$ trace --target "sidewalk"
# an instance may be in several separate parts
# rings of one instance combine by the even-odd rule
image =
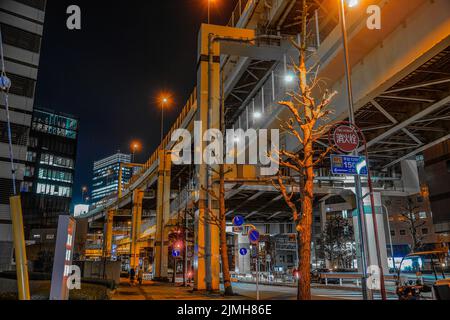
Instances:
[[[219,294],[210,294],[198,292],[193,292],[192,287],[183,287],[178,283],[175,285],[171,283],[163,283],[150,281],[146,281],[140,286],[136,284],[131,286],[128,279],[121,279],[121,282],[119,286],[112,296],[112,300],[247,300],[247,298],[242,296],[237,295],[232,297],[225,297]]]

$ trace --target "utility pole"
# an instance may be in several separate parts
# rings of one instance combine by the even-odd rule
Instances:
[[[361,179],[359,175],[355,175],[355,187],[356,205],[358,213],[358,227],[360,242],[360,246],[362,275],[362,292],[364,300],[372,300],[372,296],[367,287],[367,263],[369,260],[366,248],[367,238],[367,233],[363,199]],[[347,33],[345,15],[345,5],[344,0],[339,0],[339,15],[341,28],[344,53],[345,73],[348,97],[348,105],[349,121],[351,125],[355,126],[356,124],[354,110],[352,85],[351,74],[351,70],[349,58],[348,40]],[[359,152],[355,151],[352,155],[357,156]]]

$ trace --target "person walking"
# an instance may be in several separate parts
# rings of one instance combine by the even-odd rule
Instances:
[[[137,277],[139,285],[142,285],[143,280],[143,276],[144,272],[143,273],[143,268],[141,268],[143,267],[139,268],[138,272],[138,276]]]
[[[129,272],[130,284],[132,286],[134,285],[135,275],[135,269],[133,268],[131,268]]]

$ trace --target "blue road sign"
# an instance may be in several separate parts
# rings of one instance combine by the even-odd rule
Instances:
[[[333,155],[331,155],[331,164],[332,174],[359,175],[368,175],[367,164],[366,158],[362,156]]]
[[[245,256],[246,256],[248,252],[246,248],[242,248],[239,250],[240,254],[240,255]]]
[[[172,256],[175,257],[179,257],[180,255],[180,251],[178,250],[174,250],[176,249],[172,250]]]
[[[243,225],[244,223],[244,218],[241,216],[235,216],[233,219],[233,225],[237,227],[239,227]]]
[[[255,243],[259,241],[260,237],[260,233],[255,229],[252,229],[250,232],[249,230],[248,237],[251,243]]]

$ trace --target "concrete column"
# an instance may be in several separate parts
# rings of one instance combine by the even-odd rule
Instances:
[[[251,255],[250,248],[249,238],[240,234],[236,237],[237,246],[236,244],[236,251],[235,256],[237,256],[235,266],[236,264],[235,272],[241,274],[246,274],[251,272],[250,255]],[[243,248],[247,249],[248,253],[244,256],[240,255],[240,249],[241,249]]]
[[[253,39],[255,31],[203,24],[199,33],[198,50],[197,91],[197,98],[198,110],[196,116],[196,121],[200,122],[200,128],[197,124],[194,129],[196,134],[194,158],[195,158],[198,195],[198,208],[196,212],[195,226],[194,265],[195,290],[209,290],[216,291],[220,289],[220,279],[219,228],[207,223],[209,214],[217,214],[218,206],[215,199],[211,199],[203,189],[212,187],[207,165],[203,161],[203,151],[207,145],[202,139],[205,131],[211,128],[220,128],[220,56],[221,44],[217,41],[211,42],[216,37],[224,37],[238,39]],[[212,49],[212,61],[210,61],[210,49]]]
[[[144,192],[145,191],[137,189],[133,191],[132,217],[131,243],[130,246],[131,251],[130,258],[130,268],[137,268],[139,265],[139,260],[140,250],[139,241],[141,230],[142,208],[142,204],[143,200]]]
[[[170,154],[163,150],[159,150],[159,157],[158,179],[157,200],[156,234],[154,246],[154,259],[153,272],[155,280],[164,281],[168,281],[168,247],[169,243],[168,238],[168,231],[165,225],[168,223],[170,215],[170,204],[171,182],[171,158]]]
[[[106,221],[104,233],[104,258],[111,258],[112,248],[113,230],[113,226],[114,210],[109,210],[106,215]]]
[[[384,211],[382,207],[381,197],[381,193],[374,192],[375,209],[378,229],[378,235],[380,246],[380,251],[382,266],[381,266],[385,274],[389,274],[385,228],[385,222]],[[367,262],[367,266],[378,265],[373,219],[371,205],[369,195],[364,200],[364,208],[366,224],[366,228],[368,243],[366,243],[366,248],[368,251],[369,257],[369,261]],[[355,210],[353,218],[355,237],[356,242],[359,243],[358,224],[357,213]],[[363,196],[369,192],[368,188],[363,188]],[[361,267],[359,264],[358,269],[361,273]]]

